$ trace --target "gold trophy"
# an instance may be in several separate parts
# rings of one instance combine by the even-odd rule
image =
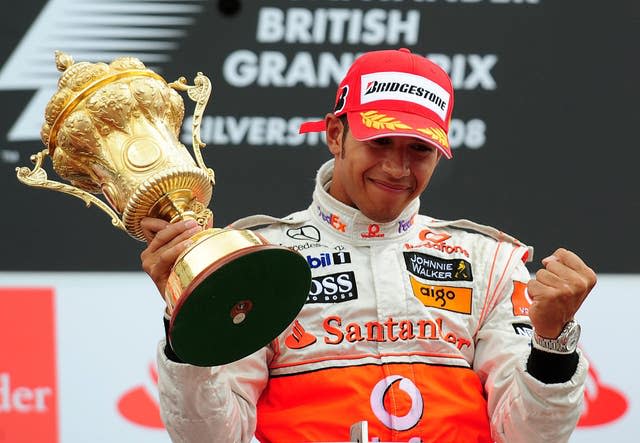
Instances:
[[[140,221],[147,216],[161,218],[170,222],[191,218],[204,227],[213,215],[207,207],[211,199],[215,172],[205,166],[200,150],[205,146],[200,139],[200,126],[204,109],[211,93],[211,84],[207,77],[198,72],[192,86],[182,77],[171,84],[135,58],[125,57],[106,63],[74,62],[69,55],[56,51],[56,66],[61,73],[57,90],[46,107],[41,136],[46,149],[32,156],[35,168],[17,167],[17,178],[27,185],[68,193],[100,208],[111,217],[112,224],[137,239],[144,241]],[[291,323],[305,302],[311,282],[310,270],[303,256],[285,247],[270,244],[261,236],[248,230],[220,229],[205,229],[191,238],[194,243],[178,257],[172,269],[164,295],[170,316],[169,339],[176,354],[184,361],[199,366],[209,366],[229,363],[252,353],[272,340]],[[184,101],[176,91],[185,91],[195,103],[192,132],[195,161],[178,138],[184,115]],[[71,184],[49,180],[42,162],[49,155],[56,173]],[[102,193],[108,204],[94,195]]]

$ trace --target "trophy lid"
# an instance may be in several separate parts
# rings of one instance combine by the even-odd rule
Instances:
[[[96,90],[109,83],[128,77],[151,77],[166,83],[162,77],[146,67],[139,59],[132,57],[124,57],[118,58],[109,63],[74,62],[71,56],[61,51],[55,51],[55,59],[57,70],[63,73],[58,82],[58,89],[47,105],[45,111],[45,122],[41,129],[41,139],[52,155],[56,147],[56,135],[66,117],[73,112],[75,108],[92,94]]]

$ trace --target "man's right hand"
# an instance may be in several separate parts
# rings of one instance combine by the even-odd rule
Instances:
[[[160,219],[146,217],[140,222],[148,246],[141,254],[142,267],[155,283],[163,299],[167,281],[171,270],[178,256],[188,247],[192,244],[191,237],[202,230],[195,220],[185,220],[171,224]]]

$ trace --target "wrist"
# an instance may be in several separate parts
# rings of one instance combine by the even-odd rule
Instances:
[[[560,354],[572,354],[576,350],[581,331],[581,328],[577,321],[571,320],[564,325],[559,333],[553,338],[540,334],[538,330],[534,329],[532,340],[532,344],[533,348],[549,353]]]

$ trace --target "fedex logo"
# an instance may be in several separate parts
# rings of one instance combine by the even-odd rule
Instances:
[[[342,264],[351,263],[350,253],[342,251],[335,253],[322,253],[318,256],[307,255],[306,259],[311,269],[316,269],[316,268]]]
[[[410,218],[406,220],[399,220],[398,223],[398,233],[402,233],[407,231],[413,224],[414,223],[415,215]]]
[[[332,227],[336,230],[340,232],[346,232],[346,224],[342,222],[338,215],[331,213],[327,214],[326,215],[318,205],[318,213],[321,219]]]

